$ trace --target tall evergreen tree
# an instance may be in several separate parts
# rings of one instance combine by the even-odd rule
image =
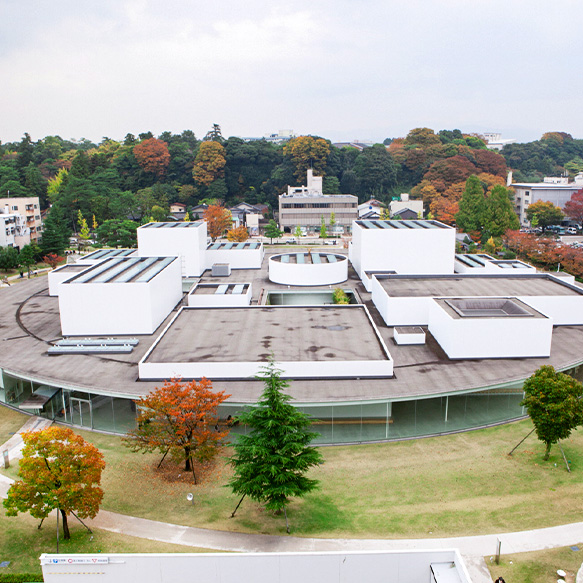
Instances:
[[[243,496],[231,516],[233,516],[246,495],[263,505],[278,515],[286,510],[290,497],[301,497],[317,487],[319,481],[305,477],[305,473],[312,467],[323,463],[323,459],[319,451],[309,443],[318,435],[308,429],[311,423],[310,417],[290,404],[291,397],[283,392],[290,384],[281,378],[281,373],[272,360],[257,378],[264,381],[265,386],[262,396],[256,405],[239,416],[237,420],[250,428],[251,432],[240,436],[234,446],[235,453],[230,459],[230,463],[234,470],[234,475],[229,482],[232,492]]]
[[[500,185],[495,185],[486,200],[484,227],[486,232],[485,235],[489,236],[500,237],[509,229],[516,230],[520,227],[518,218],[513,208],[508,189]]]
[[[477,176],[473,175],[467,179],[465,189],[459,204],[459,211],[456,215],[456,224],[459,230],[470,233],[482,230],[486,205],[483,188],[480,181]]]
[[[62,255],[67,245],[70,231],[66,224],[62,209],[57,205],[53,205],[48,215],[43,224],[43,229],[41,241],[41,246],[42,250],[45,255],[51,254]]]

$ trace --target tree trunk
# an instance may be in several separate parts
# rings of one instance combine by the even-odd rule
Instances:
[[[545,454],[543,458],[543,461],[547,461],[549,459],[551,447],[553,445],[549,442],[547,442],[546,445],[546,449]]]
[[[63,536],[65,540],[69,540],[71,538],[70,535],[67,518],[67,515],[64,510],[60,509],[63,525]]]
[[[191,450],[190,446],[186,446],[184,447],[185,453],[185,471],[190,471],[192,472],[194,484],[196,485],[197,483],[194,467],[194,464],[191,458]]]

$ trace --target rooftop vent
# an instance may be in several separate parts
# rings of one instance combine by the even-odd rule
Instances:
[[[212,265],[212,277],[226,277],[231,275],[231,269],[229,263],[216,263]]]

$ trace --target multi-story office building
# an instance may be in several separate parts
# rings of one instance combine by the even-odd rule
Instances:
[[[310,168],[307,173],[307,186],[294,187],[288,186],[287,192],[279,196],[279,218],[280,228],[287,232],[293,232],[298,225],[309,231],[319,232],[323,218],[329,232],[336,233],[350,232],[352,221],[358,219],[358,199],[355,195],[340,194],[324,195],[322,185],[322,177],[313,176],[313,172]],[[332,214],[334,217],[334,224],[331,225]]]
[[[583,172],[575,177],[573,182],[569,182],[567,177],[545,177],[542,183],[511,183],[510,185],[514,190],[514,201],[515,211],[519,218],[521,225],[528,226],[529,222],[526,215],[526,210],[530,204],[540,201],[548,201],[559,207],[564,208],[566,202],[570,200],[572,195],[583,188]]]

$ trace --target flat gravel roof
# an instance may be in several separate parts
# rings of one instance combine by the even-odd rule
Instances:
[[[472,296],[483,297],[490,296],[575,296],[583,294],[583,290],[578,290],[567,284],[552,279],[544,274],[526,274],[509,277],[505,274],[499,275],[480,275],[412,276],[382,276],[377,278],[389,296],[394,297],[449,297]]]
[[[363,306],[350,305],[338,307],[267,306],[216,308],[184,308],[161,338],[145,362],[267,362],[272,354],[276,361],[363,361],[388,359]]]

